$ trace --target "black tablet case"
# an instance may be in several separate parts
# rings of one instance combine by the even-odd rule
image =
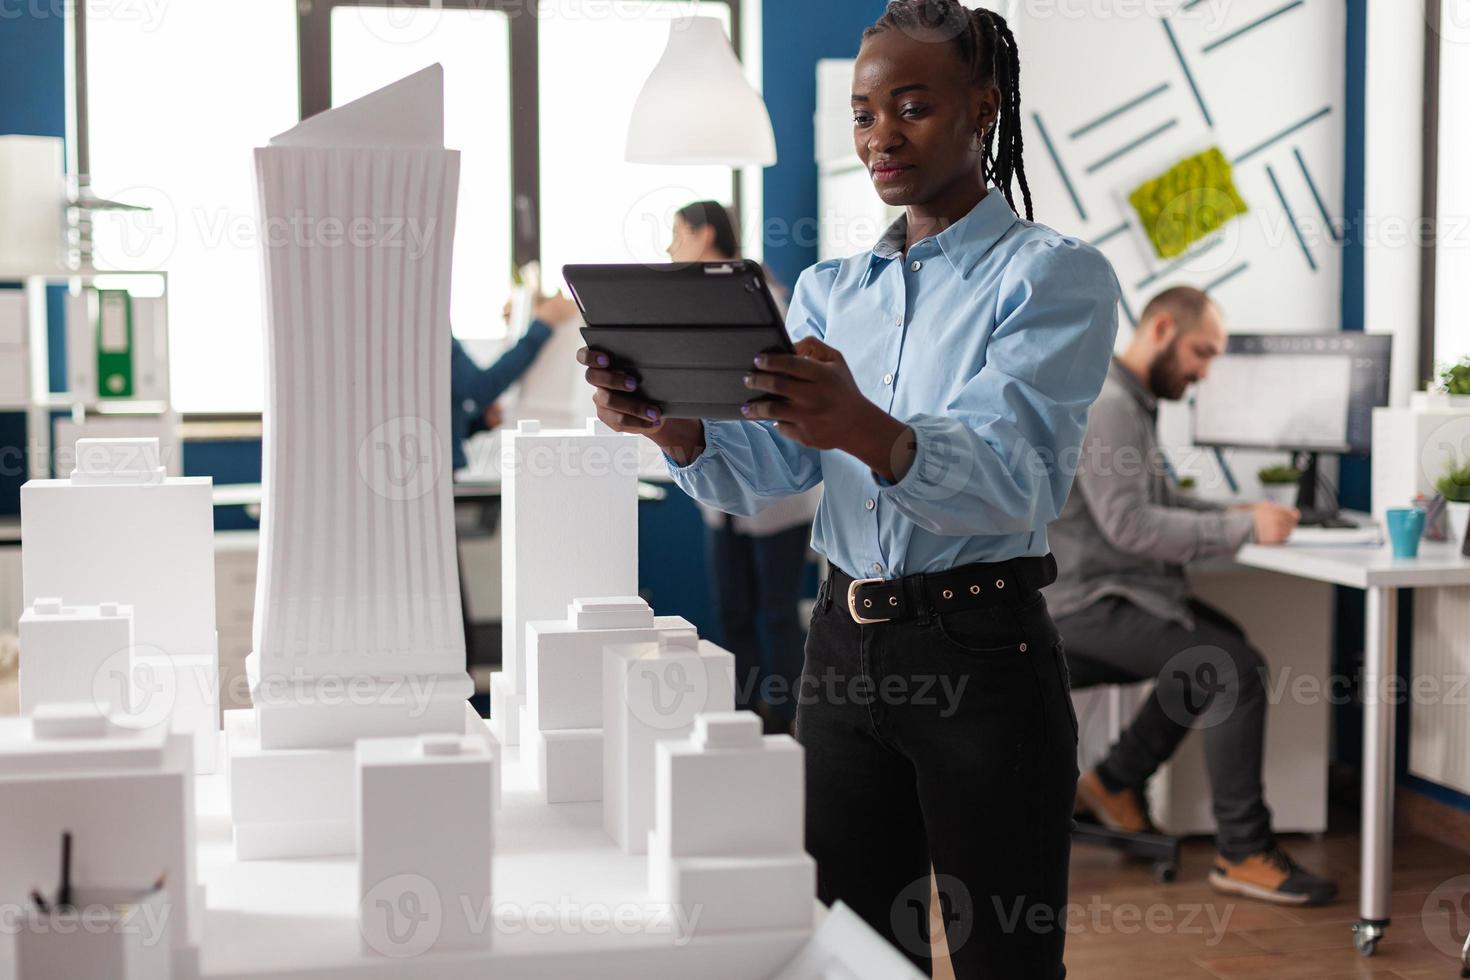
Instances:
[[[568,265],[563,274],[587,324],[581,331],[588,345],[611,354],[614,368],[635,374],[640,380],[640,396],[659,405],[666,418],[741,419],[740,406],[758,395],[742,383],[757,353],[792,350],[780,312],[769,291],[760,266],[752,261],[650,265]]]

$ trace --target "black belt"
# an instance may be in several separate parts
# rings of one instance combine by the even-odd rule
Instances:
[[[846,602],[848,613],[856,623],[877,623],[915,618],[931,613],[959,612],[1004,603],[1015,603],[1053,583],[1058,576],[1055,558],[1049,554],[1044,557],[1026,557],[991,563],[975,563],[937,573],[920,573],[895,579],[856,579],[833,565],[827,584],[828,601]]]

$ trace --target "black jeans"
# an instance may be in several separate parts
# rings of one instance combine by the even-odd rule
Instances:
[[[803,632],[798,610],[801,584],[811,532],[810,523],[765,536],[743,535],[729,526],[728,518],[721,527],[708,530],[708,547],[710,580],[723,645],[735,655],[737,707],[747,709],[764,702],[773,718],[787,722],[794,716],[796,684],[802,668]]]
[[[931,866],[936,877],[951,960],[958,979],[1057,980],[1062,977],[1070,829],[1076,782],[1076,727],[1061,641],[1040,592],[1020,592],[1006,604],[970,611],[860,627],[846,611],[846,577],[835,573],[824,585],[810,625],[798,708],[797,737],[806,750],[807,848],[817,861],[819,897],[827,904],[841,899],[923,970],[929,970],[928,917]]]
[[[1150,614],[1124,598],[1112,596],[1059,621],[1079,677],[1088,671],[1090,660],[1134,680],[1155,679],[1156,687],[1098,769],[1099,778],[1113,791],[1127,787],[1140,790],[1193,727],[1201,728],[1220,852],[1234,862],[1272,846],[1271,815],[1263,799],[1262,772],[1267,697],[1264,659],[1250,644],[1240,627],[1223,613],[1195,600],[1189,604],[1195,628]]]

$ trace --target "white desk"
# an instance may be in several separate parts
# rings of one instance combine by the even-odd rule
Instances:
[[[1451,544],[1423,542],[1417,559],[1395,559],[1390,548],[1319,547],[1315,548],[1246,545],[1236,557],[1238,564],[1366,591],[1367,595],[1363,689],[1364,709],[1362,784],[1361,879],[1360,920],[1354,928],[1358,951],[1371,955],[1388,924],[1392,857],[1393,796],[1395,787],[1395,706],[1393,697],[1385,697],[1397,666],[1397,600],[1399,590],[1470,585],[1470,560]]]

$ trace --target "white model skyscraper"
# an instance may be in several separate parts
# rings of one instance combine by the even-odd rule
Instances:
[[[313,117],[256,151],[268,300],[266,342],[268,397],[264,420],[263,505],[253,651],[248,660],[255,719],[229,719],[234,785],[236,842],[242,856],[352,852],[352,794],[322,791],[324,785],[350,787],[356,738],[464,732],[472,683],[466,671],[450,484],[450,278],[460,154],[443,146],[443,69],[435,65],[343,107]]]

